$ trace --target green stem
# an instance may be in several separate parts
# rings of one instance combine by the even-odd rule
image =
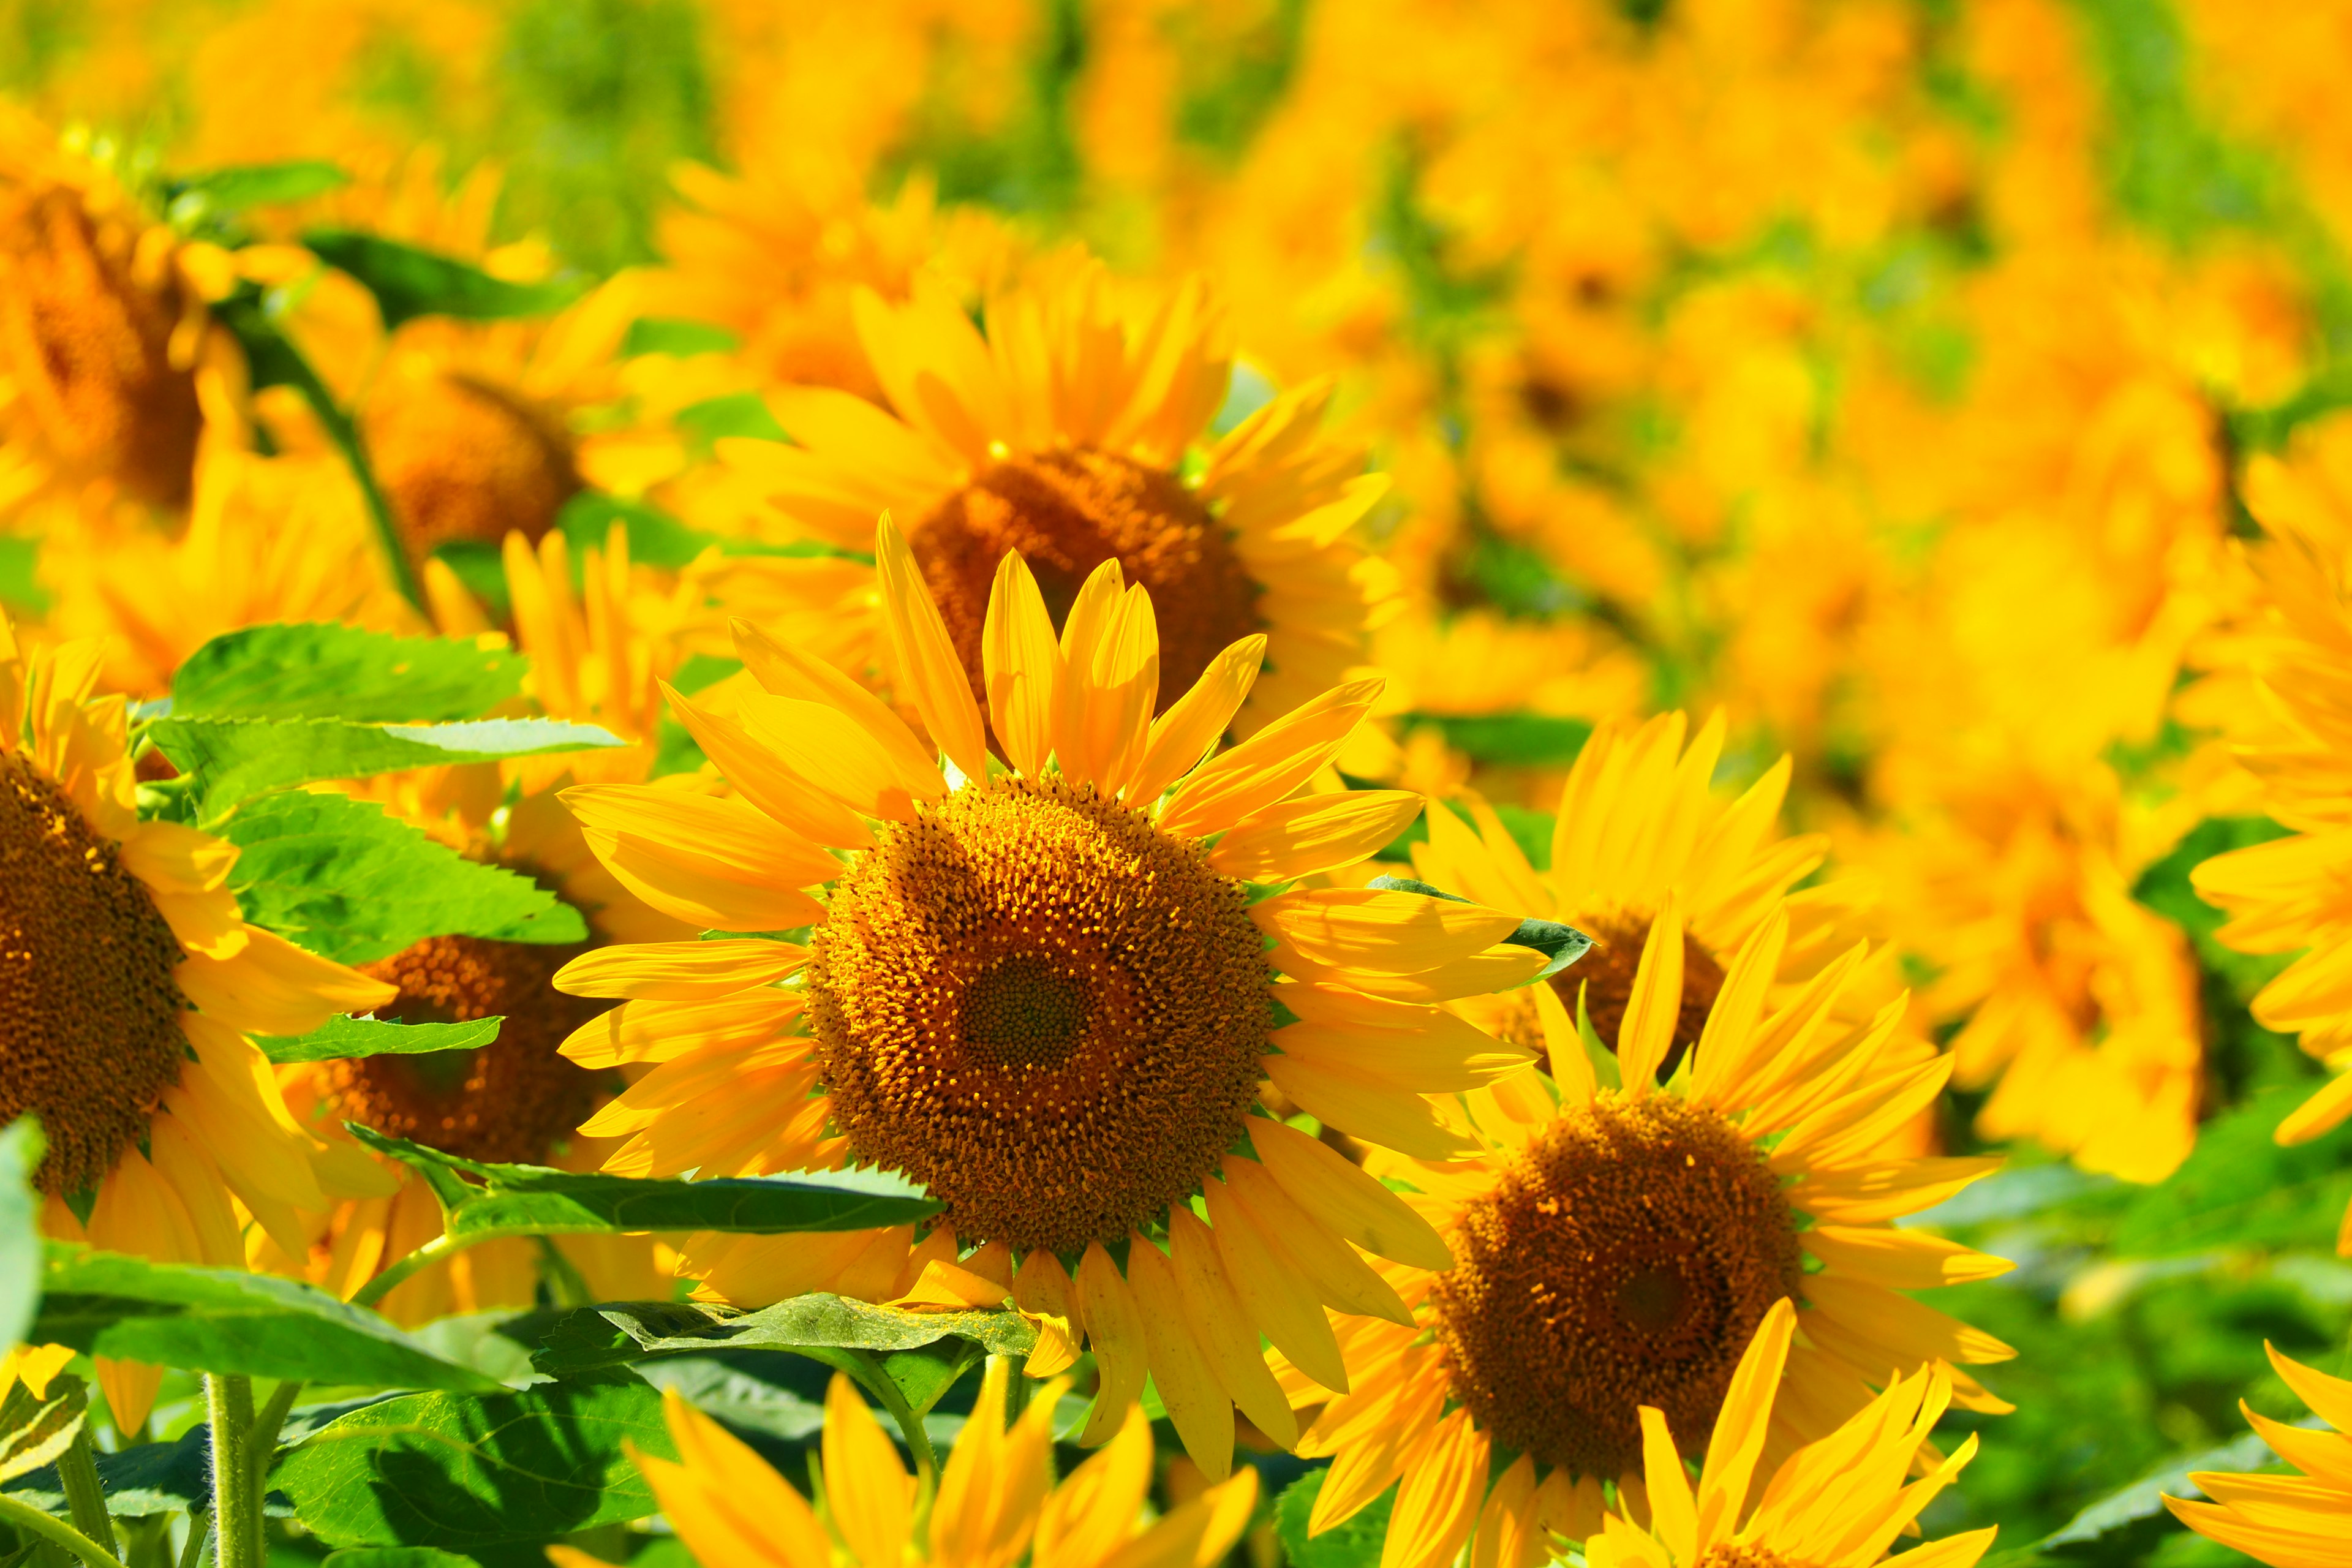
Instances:
[[[86,1423],[56,1463],[73,1523],[79,1531],[94,1541],[111,1542],[115,1539],[112,1522],[105,1503],[103,1487],[96,1468]]]
[[[495,1233],[454,1239],[445,1232],[387,1267],[350,1298],[353,1305],[373,1308],[399,1285],[422,1269],[476,1243],[494,1238]]]
[[[377,480],[354,421],[338,406],[323,383],[313,373],[301,380],[300,388],[353,475],[400,594],[422,613],[427,608],[390,505]]]
[[[280,1380],[257,1415],[248,1447],[253,1467],[253,1485],[257,1499],[266,1499],[268,1474],[277,1454],[279,1432],[304,1383],[301,1379]]]
[[[90,1568],[125,1568],[113,1554],[70,1524],[57,1520],[45,1511],[0,1493],[0,1518],[24,1531],[79,1557]]]
[[[213,1521],[217,1568],[262,1568],[260,1496],[254,1483],[251,1442],[254,1415],[250,1380],[244,1376],[206,1374],[211,1430]]]
[[[919,1414],[916,1413],[871,1352],[859,1352],[870,1368],[870,1375],[857,1380],[877,1397],[892,1415],[917,1462],[919,1483],[926,1489],[935,1486],[939,1464]]]
[[[596,1297],[577,1268],[551,1237],[541,1235],[534,1238],[541,1253],[546,1279],[556,1306],[580,1308],[595,1304]]]
[[[188,1517],[188,1532],[178,1560],[177,1568],[197,1568],[204,1547],[211,1533],[208,1521],[205,1517],[192,1512]]]

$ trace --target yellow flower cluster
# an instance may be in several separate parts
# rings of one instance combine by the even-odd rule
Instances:
[[[56,41],[30,24],[0,120],[0,1125],[37,1119],[25,1238],[51,1279],[138,1259],[166,1285],[67,1285],[0,1343],[13,1413],[89,1356],[118,1449],[195,1414],[169,1366],[207,1381],[215,1474],[205,1500],[222,1568],[259,1568],[271,1530],[332,1546],[543,1549],[568,1568],[629,1559],[656,1510],[704,1568],[1261,1566],[1282,1552],[1388,1568],[1865,1568],[1924,1529],[1915,1568],[1970,1568],[1992,1539],[1958,1502],[2016,1348],[1980,1286],[2011,1269],[1962,1194],[2012,1156],[2116,1205],[2168,1186],[2256,1079],[2295,1087],[2275,1142],[2318,1144],[2352,1113],[2352,149],[2335,112],[2352,6],[1906,0],[970,0],[94,4]],[[293,1523],[262,1517],[278,1428],[312,1368],[108,1325],[139,1289],[201,1317],[200,1278],[447,1368],[426,1412],[493,1455],[515,1400],[566,1445],[572,1513],[368,1524],[291,1442],[276,1460]],[[2343,1442],[2248,1411],[2298,1478],[2197,1473],[2179,1521],[2273,1563],[2343,1562]],[[0,1430],[0,1481],[54,1462],[58,1508],[0,1498],[0,1550],[66,1548],[95,1568],[161,1565],[172,1531],[110,1522],[88,1433],[23,1465]],[[2347,1385],[2273,1351],[2278,1382],[2341,1429]],[[546,1392],[459,1331],[525,1321]],[[751,1347],[834,1368],[797,1391],[725,1356]],[[299,1429],[324,1454],[366,1414],[340,1408]],[[383,1427],[366,1486],[404,1496]]]

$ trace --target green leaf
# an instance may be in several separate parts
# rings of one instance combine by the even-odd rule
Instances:
[[[621,353],[625,358],[656,353],[681,357],[713,353],[731,353],[740,345],[740,334],[722,327],[701,321],[683,319],[642,317],[632,322],[623,340]]]
[[[13,1346],[24,1341],[38,1300],[38,1279],[42,1244],[37,1223],[41,1204],[31,1182],[44,1154],[44,1142],[37,1121],[30,1114],[20,1117],[0,1131],[0,1346]]]
[[[1320,1468],[1307,1473],[1285,1489],[1276,1504],[1276,1530],[1291,1568],[1375,1568],[1381,1558],[1397,1489],[1393,1487],[1344,1521],[1317,1535],[1307,1534],[1314,1504],[1329,1472]]]
[[[453,934],[543,943],[571,943],[587,941],[588,931],[579,911],[519,873],[468,859],[379,805],[339,795],[294,792],[249,801],[220,826],[221,835],[242,849],[228,880],[248,920],[338,962],[358,963],[388,956],[428,937]],[[454,1048],[418,1042],[415,1049]]]
[[[1506,944],[1525,946],[1546,953],[1548,963],[1521,984],[1531,984],[1547,979],[1580,959],[1592,946],[1592,939],[1575,929],[1557,921],[1528,918],[1501,940]],[[1408,892],[1454,901],[1468,903],[1474,901],[1417,879],[1384,875],[1373,878],[1368,885],[1373,889]]]
[[[571,303],[582,291],[575,283],[562,280],[527,284],[498,279],[472,264],[376,235],[344,229],[316,229],[303,235],[303,244],[324,261],[353,277],[373,294],[387,331],[420,316],[436,315],[478,321],[548,314]]]
[[[303,1524],[332,1546],[409,1545],[459,1549],[548,1537],[647,1516],[657,1505],[626,1454],[625,1441],[663,1458],[677,1457],[662,1420],[660,1396],[644,1381],[625,1373],[607,1373],[487,1396],[425,1393],[387,1400],[346,1415],[314,1434],[283,1458],[275,1476]]]
[[[202,818],[212,820],[237,803],[270,791],[318,781],[357,778],[417,768],[614,747],[625,743],[599,727],[536,719],[502,719],[444,724],[378,726],[328,720],[276,721],[166,717],[154,721],[147,731],[182,773],[194,776]]]
[[[328,1552],[320,1568],[480,1568],[473,1557],[429,1547],[394,1546],[347,1548]]]
[[[171,712],[178,718],[331,719],[370,723],[453,721],[476,718],[519,693],[529,663],[505,647],[484,648],[468,640],[399,637],[353,626],[309,623],[252,626],[215,637],[189,656],[173,679]]]
[[[2296,1147],[2280,1148],[2271,1137],[2278,1123],[2318,1086],[2315,1079],[2301,1084],[2274,1086],[2203,1127],[2190,1157],[2169,1180],[2139,1194],[2125,1211],[2111,1238],[2112,1253],[2124,1258],[2147,1258],[2221,1248],[2305,1247],[2329,1251],[2352,1194],[2352,1124]]]
[[[227,167],[170,178],[163,182],[167,219],[183,228],[244,212],[251,207],[299,201],[338,189],[351,183],[349,174],[333,163],[318,160],[293,160],[277,163]]]
[[[863,1229],[910,1223],[937,1214],[940,1206],[901,1176],[866,1169],[698,1181],[653,1180],[469,1160],[347,1122],[352,1134],[377,1150],[426,1173],[461,1173],[479,1180],[446,1215],[446,1232],[458,1238],[503,1234],[594,1234],[703,1230],[765,1234]]]
[[[2188,1479],[2193,1471],[2246,1472],[2277,1462],[2277,1457],[2262,1437],[2249,1432],[2228,1443],[2176,1460],[2081,1510],[2066,1525],[2036,1543],[2040,1549],[2095,1540],[2140,1520],[2159,1516],[2163,1511],[2162,1495],[2194,1498],[2204,1495]],[[2291,1424],[2306,1428],[2323,1427],[2325,1424],[2314,1415]]]
[[[52,1379],[45,1394],[37,1396],[23,1381],[13,1381],[0,1405],[0,1482],[11,1481],[54,1464],[83,1429],[87,1406],[85,1384],[77,1377],[60,1376]]]
[[[36,613],[47,611],[52,597],[37,580],[40,538],[26,535],[0,535],[0,604]]]
[[[678,426],[705,444],[731,437],[782,441],[790,438],[761,396],[753,391],[713,397],[679,409],[673,418]]]
[[[718,537],[692,528],[649,503],[590,490],[571,497],[558,515],[557,525],[575,550],[592,546],[602,549],[614,521],[625,526],[632,563],[673,570],[688,565],[707,548],[719,542]]]
[[[61,1343],[88,1353],[211,1373],[310,1380],[322,1383],[474,1390],[498,1385],[479,1374],[433,1356],[385,1320],[301,1282],[243,1270],[163,1264],[53,1241],[46,1244],[40,1310],[26,1336],[29,1342]]]
[[[1591,722],[1578,718],[1526,712],[1471,716],[1414,713],[1400,716],[1399,733],[1407,733],[1416,727],[1436,728],[1449,745],[1477,762],[1511,766],[1560,766],[1572,763],[1591,731]]]
[[[431,556],[450,569],[466,589],[484,605],[493,621],[510,621],[513,610],[500,546],[483,540],[460,539],[446,542],[434,548]]]
[[[251,1037],[268,1060],[281,1064],[394,1054],[414,1054],[474,1048],[494,1042],[504,1018],[494,1016],[460,1023],[400,1023],[393,1020],[340,1015],[307,1035],[297,1037]]]
[[[1017,1311],[911,1311],[814,1292],[747,1313],[711,1303],[611,1302],[572,1313],[551,1327],[533,1363],[548,1372],[614,1365],[647,1356],[730,1351],[854,1348],[883,1353],[916,1350],[952,1338],[971,1342],[987,1353],[1025,1356],[1034,1348],[1035,1331]]]

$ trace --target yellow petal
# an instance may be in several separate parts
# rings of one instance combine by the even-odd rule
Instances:
[[[939,748],[971,780],[984,781],[988,775],[983,725],[967,672],[904,538],[886,514],[877,525],[875,551],[894,669],[907,687],[902,695],[913,704]]]
[[[1987,1280],[2011,1271],[2015,1264],[1923,1232],[1884,1227],[1822,1225],[1805,1231],[1804,1247],[1833,1272],[1894,1289],[1921,1289]]]
[[[1234,826],[1217,842],[1209,858],[1212,866],[1227,876],[1259,883],[1290,880],[1360,862],[1395,839],[1421,813],[1423,797],[1406,791],[1356,791],[1328,795],[1312,795],[1271,805]]]
[[[1268,1118],[1253,1118],[1248,1130],[1262,1163],[1287,1194],[1331,1232],[1370,1252],[1412,1267],[1439,1271],[1452,1268],[1454,1260],[1448,1245],[1421,1215],[1370,1174],[1317,1140]]]
[[[1017,552],[1008,552],[999,563],[991,595],[982,637],[983,671],[992,722],[1012,766],[1026,777],[1040,775],[1053,749],[1055,695],[1061,679],[1061,654],[1047,609],[1027,564]]]
[[[1681,1551],[1685,1561],[1691,1561],[1735,1530],[1769,1430],[1769,1418],[1796,1323],[1794,1304],[1783,1297],[1769,1309],[1745,1348],[1723,1402],[1706,1450],[1695,1508],[1692,1543]],[[1646,1459],[1654,1502],[1656,1497],[1658,1461],[1654,1456]],[[1644,1410],[1646,1447],[1648,1411]],[[1679,1474],[1680,1460],[1671,1466]]]
[[[1402,975],[1428,971],[1483,952],[1517,929],[1519,918],[1474,904],[1405,891],[1366,889],[1296,889],[1252,905],[1251,915],[1261,930],[1312,963],[1330,967]]]
[[[1160,826],[1169,832],[1194,837],[1224,829],[1289,795],[1330,761],[1361,722],[1384,688],[1383,680],[1371,679],[1344,684],[1308,702],[1193,772],[1161,809]]]
[[[1324,1302],[1342,1311],[1377,1317],[1411,1327],[1414,1317],[1392,1289],[1317,1215],[1305,1209],[1261,1164],[1237,1156],[1227,1156],[1220,1168],[1234,1198],[1246,1210],[1260,1234],[1293,1261]]]
[[[783,755],[755,739],[742,721],[711,712],[687,699],[665,683],[661,688],[675,716],[737,793],[788,831],[807,841],[834,847],[856,848],[871,845],[871,833],[856,812],[794,770]]]
[[[908,769],[854,718],[830,704],[760,695],[743,701],[740,713],[747,734],[779,756],[793,773],[858,813],[876,818],[905,821],[914,816],[915,802],[935,800],[947,791],[937,768]]]
[[[394,1000],[398,988],[314,954],[268,931],[248,927],[248,941],[236,956],[225,962],[192,954],[174,972],[183,992],[199,1009],[236,1029],[269,1035],[299,1035],[314,1029],[340,1012],[369,1012]]]
[[[1152,1381],[1190,1458],[1213,1479],[1223,1479],[1231,1471],[1234,1432],[1234,1405],[1200,1344],[1169,1260],[1154,1243],[1139,1236],[1131,1237],[1126,1279],[1140,1318]]]
[[[1060,640],[1060,677],[1055,691],[1054,742],[1064,774],[1078,782],[1097,782],[1102,761],[1091,751],[1092,712],[1096,700],[1097,651],[1109,631],[1126,593],[1122,570],[1116,556],[1100,563],[1088,574],[1065,619]]]
[[[1265,1072],[1282,1092],[1312,1116],[1351,1135],[1419,1159],[1443,1162],[1475,1151],[1479,1145],[1444,1126],[1423,1096],[1378,1079],[1356,1076],[1340,1069],[1286,1056],[1268,1056],[1262,1060]]]
[[[157,892],[200,893],[221,889],[241,851],[237,846],[181,824],[159,820],[141,823],[120,841],[120,856],[123,866]]]
[[[912,1534],[915,1482],[903,1468],[897,1452],[846,1374],[836,1373],[828,1388],[822,1447],[829,1520],[854,1555],[866,1564],[901,1563]]]
[[[1486,1437],[1473,1425],[1468,1409],[1456,1409],[1441,1421],[1424,1447],[1408,1459],[1381,1552],[1381,1568],[1438,1568],[1453,1560],[1474,1526],[1485,1497],[1490,1453]]]
[[[551,979],[555,988],[572,995],[684,1001],[711,999],[772,984],[803,964],[807,950],[795,945],[760,940],[722,940],[617,945],[593,951],[571,961]]]
[[[1664,1061],[1679,1016],[1682,999],[1684,944],[1679,890],[1670,890],[1651,922],[1616,1044],[1622,1079],[1628,1098],[1639,1100],[1651,1092],[1658,1068]]]
[[[746,1446],[670,1388],[664,1394],[664,1421],[680,1457],[676,1464],[633,1451],[631,1457],[654,1489],[665,1515],[699,1561],[770,1568],[829,1568],[832,1542],[802,1495]]]
[[[1209,1228],[1188,1208],[1177,1207],[1170,1213],[1171,1262],[1187,1318],[1195,1328],[1195,1336],[1216,1378],[1236,1405],[1265,1434],[1285,1447],[1295,1446],[1297,1436],[1295,1415],[1264,1358],[1259,1342],[1259,1326],[1245,1309],[1228,1275]]]
[[[1097,1363],[1099,1381],[1095,1403],[1078,1441],[1087,1446],[1102,1443],[1125,1418],[1128,1409],[1139,1396],[1150,1367],[1142,1317],[1126,1279],[1098,1241],[1090,1243],[1081,1260],[1076,1281],[1086,1331]]]
[[[1262,665],[1267,638],[1261,633],[1236,641],[1220,652],[1192,688],[1152,723],[1143,758],[1123,789],[1122,797],[1130,804],[1148,807],[1179,779],[1191,771],[1216,745],[1250,691]]]
[[[1325,1387],[1342,1394],[1348,1391],[1347,1368],[1328,1319],[1308,1280],[1221,1181],[1204,1182],[1203,1195],[1213,1238],[1223,1265],[1223,1274],[1245,1316],[1295,1365]]]

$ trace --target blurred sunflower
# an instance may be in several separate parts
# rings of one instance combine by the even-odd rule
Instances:
[[[191,496],[206,431],[244,384],[243,360],[226,333],[213,329],[205,300],[225,291],[230,263],[217,247],[184,243],[172,229],[150,218],[108,167],[17,110],[0,110],[0,507],[46,494],[68,501],[92,521],[107,517],[118,500],[141,509],[177,510]]]
[[[2240,752],[2240,761],[2263,782],[2262,807],[2294,836],[2215,857],[2196,867],[2191,879],[2198,894],[2232,917],[2214,933],[2224,945],[2248,952],[2300,954],[2252,1000],[2252,1014],[2265,1027],[2298,1034],[2304,1050],[2323,1061],[2334,1076],[2275,1130],[2279,1143],[2306,1142],[2352,1117],[2352,908],[2347,901],[2347,868],[2352,868],[2352,812],[2346,809],[2352,721],[2343,696],[2352,671],[2352,595],[2347,595],[2342,545],[2274,521],[2272,538],[2247,554],[2262,583],[2268,621],[2253,664],[2272,733]],[[2352,1257],[2352,1212],[2347,1212],[2337,1247]]]
[[[580,775],[639,782],[651,774],[660,679],[675,663],[656,592],[631,574],[625,531],[615,525],[604,548],[583,552],[581,589],[574,589],[567,540],[550,533],[533,550],[518,532],[506,537],[504,567],[520,648],[532,659],[527,693],[541,714],[604,726],[630,744],[595,753],[396,775],[369,792],[467,854],[533,878],[582,914],[592,934],[588,945],[524,942],[457,934],[433,937],[362,969],[399,989],[383,1014],[410,1023],[504,1018],[497,1040],[478,1049],[352,1058],[283,1069],[296,1112],[331,1130],[346,1120],[468,1158],[594,1170],[614,1146],[573,1132],[618,1085],[610,1072],[567,1060],[558,1047],[604,1008],[551,987],[558,970],[599,942],[676,940],[692,931],[630,894],[596,859],[556,795]],[[311,1241],[310,1276],[345,1297],[441,1231],[439,1204],[406,1166],[388,1167],[397,1190],[337,1205]],[[405,1322],[533,1301],[544,1253],[530,1242],[514,1239],[470,1248],[395,1287],[381,1303],[386,1314]],[[599,1300],[647,1299],[670,1290],[670,1250],[647,1237],[573,1236],[548,1242]],[[426,578],[446,634],[480,633],[484,614],[444,570]]]
[[[1654,1406],[1642,1409],[1646,1521],[1637,1523],[1632,1508],[1610,1514],[1584,1549],[1591,1568],[1697,1568],[1697,1564],[1805,1563],[1825,1568],[1868,1568],[1883,1560],[1893,1542],[1970,1461],[1977,1437],[1907,1486],[1936,1423],[1950,1402],[1949,1369],[1939,1362],[1894,1380],[1872,1402],[1832,1433],[1796,1453],[1769,1475],[1751,1512],[1755,1469],[1768,1441],[1769,1418],[1798,1318],[1785,1298],[1769,1310],[1740,1359],[1709,1442],[1696,1491],[1664,1416]],[[1997,1534],[1988,1529],[1912,1548],[1902,1558],[1912,1568],[1972,1568]],[[1488,1515],[1507,1515],[1509,1497],[1533,1489],[1524,1457],[1506,1475],[1487,1506]],[[1539,1563],[1549,1549],[1539,1536],[1522,1536],[1528,1552],[1506,1548],[1493,1560],[1501,1568]]]
[[[835,387],[786,386],[769,395],[775,415],[796,445],[735,438],[719,451],[790,523],[838,548],[863,549],[877,510],[909,520],[905,533],[975,694],[982,691],[982,626],[998,563],[1010,551],[1024,554],[1056,624],[1066,618],[1089,574],[1111,560],[1160,607],[1169,698],[1188,689],[1234,640],[1263,631],[1268,671],[1236,720],[1241,735],[1328,688],[1362,659],[1370,585],[1391,582],[1346,539],[1387,488],[1384,479],[1360,475],[1361,454],[1318,434],[1332,388],[1317,382],[1275,398],[1202,451],[1196,446],[1225,399],[1232,364],[1221,312],[1198,278],[1175,287],[1116,285],[1100,263],[1073,248],[1039,263],[988,302],[984,333],[936,276],[919,274],[902,305],[861,292],[855,310],[859,337],[889,411]],[[770,564],[781,585],[814,574],[814,610],[843,613],[838,562]]]
[[[40,1116],[47,1151],[37,1175],[47,1234],[119,1252],[177,1262],[242,1267],[248,1218],[281,1246],[300,1247],[299,1210],[324,1207],[328,1187],[367,1190],[373,1173],[364,1162],[341,1161],[295,1122],[249,1033],[303,1034],[336,1014],[381,1005],[392,988],[246,923],[227,882],[237,847],[180,823],[138,820],[122,698],[93,698],[99,650],[84,641],[27,658],[0,616],[0,1124],[30,1111]],[[128,1432],[143,1423],[162,1373],[154,1368],[101,1363],[100,1378],[118,1425]]]
[[[911,1227],[819,1237],[693,1237],[686,1262],[712,1295],[763,1302],[821,1289],[868,1299],[1017,1302],[1091,1338],[1103,1382],[1085,1441],[1103,1441],[1150,1372],[1191,1454],[1213,1478],[1229,1469],[1235,1404],[1278,1442],[1293,1436],[1290,1411],[1258,1357],[1259,1332],[1321,1334],[1319,1304],[1405,1316],[1353,1247],[1433,1269],[1451,1260],[1440,1237],[1391,1193],[1318,1142],[1253,1110],[1269,1074],[1351,1135],[1442,1157],[1465,1145],[1437,1124],[1425,1094],[1472,1087],[1528,1060],[1432,1005],[1526,979],[1543,955],[1502,943],[1520,917],[1404,892],[1302,888],[1265,890],[1366,858],[1419,810],[1403,792],[1295,795],[1329,763],[1379,695],[1377,679],[1339,686],[1210,761],[1264,655],[1263,635],[1241,637],[1156,721],[1160,675],[1152,596],[1107,561],[1087,579],[1057,642],[1042,594],[1017,552],[997,566],[983,641],[987,721],[908,543],[885,521],[875,541],[893,665],[931,743],[848,677],[738,622],[738,646],[759,688],[730,719],[671,693],[671,706],[740,797],[710,800],[656,787],[593,786],[565,795],[605,866],[656,909],[734,939],[612,948],[572,963],[556,983],[575,994],[628,999],[566,1047],[575,1059],[659,1062],[583,1131],[630,1140],[606,1168],[635,1175],[755,1173],[866,1161],[926,1183],[946,1215],[918,1247]],[[1192,1206],[1220,1173],[1234,1195],[1212,1231]],[[990,725],[1011,767],[987,753]]]
[[[1008,1363],[990,1360],[974,1409],[940,1471],[925,1519],[915,1479],[846,1376],[836,1373],[828,1391],[815,1508],[748,1447],[672,1390],[665,1393],[665,1424],[680,1457],[675,1463],[630,1450],[679,1536],[706,1568],[828,1568],[844,1559],[870,1564],[1031,1564],[1033,1568],[1190,1568],[1223,1561],[1248,1523],[1258,1494],[1256,1471],[1250,1468],[1146,1524],[1145,1504],[1154,1466],[1150,1426],[1139,1406],[1129,1405],[1112,1443],[1057,1484],[1053,1476],[1050,1417],[1062,1384],[1049,1384],[1009,1426],[1000,1426],[1010,1384]],[[549,1552],[561,1568],[596,1568],[596,1560],[558,1546]]]
[[[1390,1529],[1389,1567],[1446,1563],[1475,1526],[1496,1452],[1525,1457],[1494,1528],[1517,1540],[1540,1540],[1538,1522],[1596,1514],[1603,1485],[1640,1479],[1646,1405],[1684,1434],[1710,1430],[1723,1408],[1741,1348],[1782,1298],[1795,1299],[1805,1343],[1789,1357],[1763,1451],[1774,1458],[1827,1435],[1869,1403],[1871,1387],[1929,1362],[1990,1363],[2013,1353],[1999,1340],[1900,1292],[2006,1273],[2008,1263],[1893,1223],[1997,1168],[1998,1160],[1908,1158],[1897,1139],[1950,1076],[1948,1058],[1909,1063],[1892,1051],[1906,1004],[1897,996],[1858,1037],[1832,1023],[1857,954],[1828,967],[1781,1006],[1767,1005],[1792,932],[1786,905],[1769,906],[1729,963],[1695,1045],[1663,1089],[1655,1079],[1674,1049],[1691,992],[1679,895],[1669,892],[1651,916],[1612,1059],[1588,1051],[1552,990],[1537,987],[1550,1073],[1528,1069],[1462,1099],[1476,1154],[1442,1164],[1374,1154],[1366,1168],[1414,1192],[1413,1207],[1452,1242],[1455,1265],[1444,1272],[1383,1260],[1375,1266],[1412,1319],[1334,1321],[1339,1343],[1308,1359],[1276,1334],[1284,1385],[1299,1405],[1327,1402],[1298,1451],[1334,1458],[1309,1520],[1312,1532],[1340,1523],[1404,1478]],[[1963,1373],[1951,1373],[1956,1402],[1995,1414],[2011,1408]],[[1333,1396],[1327,1369],[1344,1364],[1354,1386]]]
[[[2211,1501],[2162,1499],[2173,1514],[2198,1533],[2277,1568],[2341,1568],[2352,1531],[2352,1383],[2327,1375],[2284,1356],[2265,1342],[2271,1364],[2281,1378],[2332,1431],[2322,1433],[2261,1416],[2241,1401],[2241,1411],[2263,1441],[2301,1474],[2290,1476],[2191,1472],[2186,1479]]]

